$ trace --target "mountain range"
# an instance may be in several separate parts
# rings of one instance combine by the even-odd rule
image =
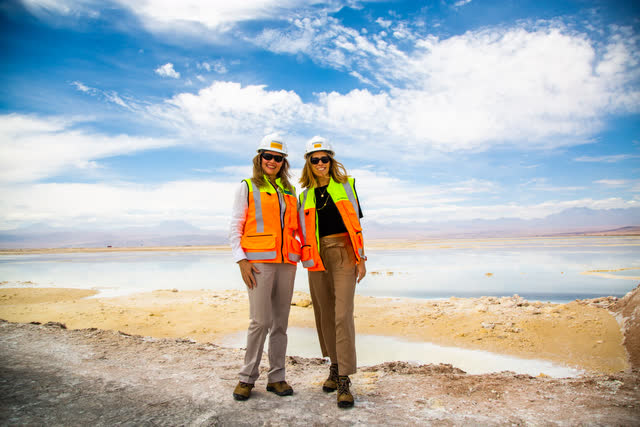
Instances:
[[[370,239],[401,239],[414,240],[430,238],[483,238],[584,235],[640,235],[640,208],[597,210],[586,208],[571,208],[544,218],[527,220],[516,218],[505,218],[489,220],[422,222],[395,224],[385,224],[363,220],[365,238]],[[227,245],[229,233],[225,230],[204,230],[183,221],[166,221],[159,224],[145,227],[132,227],[104,230],[81,228],[60,228],[41,223],[6,231],[0,232],[0,249],[38,248],[101,247],[140,247],[175,246]]]

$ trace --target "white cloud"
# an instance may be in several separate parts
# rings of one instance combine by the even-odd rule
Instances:
[[[108,136],[79,130],[76,125],[80,123],[79,120],[66,118],[29,116],[17,114],[0,115],[0,182],[25,182],[34,181],[61,173],[69,173],[74,171],[95,169],[100,167],[95,161],[103,158],[156,148],[174,145],[175,141],[162,139],[130,137],[126,135]]]
[[[231,82],[215,82],[208,87],[200,90],[197,94],[183,93],[149,108],[148,112],[161,123],[172,126],[181,133],[209,144],[215,150],[225,152],[236,152],[240,149],[254,150],[257,143],[262,136],[273,131],[285,131],[296,128],[313,119],[313,107],[303,103],[298,95],[292,91],[269,91],[263,86],[244,86]]]
[[[640,93],[636,84],[640,78],[639,38],[626,28],[613,28],[611,36],[602,43],[557,22],[523,25],[513,28],[489,28],[444,39],[418,35],[403,27],[403,37],[416,39],[413,51],[402,50],[395,45],[392,36],[382,33],[367,36],[343,26],[332,17],[292,19],[290,28],[284,31],[266,29],[255,41],[261,46],[278,53],[303,53],[320,64],[348,72],[364,83],[370,82],[386,90],[381,91],[355,90],[345,94],[333,93],[319,94],[318,111],[326,129],[338,135],[360,135],[364,138],[383,138],[410,147],[427,147],[445,151],[466,150],[484,150],[497,145],[515,145],[522,148],[550,148],[584,143],[602,127],[602,122],[608,114],[640,112]]]
[[[180,73],[175,71],[173,67],[174,67],[172,63],[167,63],[163,65],[158,67],[155,71],[157,74],[163,77],[167,77],[176,79],[180,78]]]
[[[197,66],[200,69],[204,69],[208,72],[214,71],[219,74],[224,74],[228,72],[228,70],[223,61],[219,60],[211,62],[206,62],[198,63]]]
[[[424,28],[412,27],[405,22],[379,18],[378,23],[388,27],[387,31],[367,33],[346,27],[327,13],[346,4],[357,6],[358,2],[337,1],[322,5],[299,0],[275,1],[213,2],[151,0],[143,2],[121,2],[151,28],[173,28],[207,35],[194,23],[215,31],[221,31],[237,22],[266,18],[289,22],[285,29],[267,28],[253,40],[258,45],[278,53],[304,54],[320,64],[346,72],[363,83],[383,90],[356,90],[346,93],[319,93],[316,102],[301,103],[295,93],[287,92],[288,106],[302,106],[302,111],[287,111],[277,108],[262,112],[236,104],[226,111],[203,94],[181,94],[153,111],[165,110],[178,128],[186,123],[199,126],[192,133],[221,128],[241,137],[262,133],[264,129],[301,123],[303,127],[314,126],[337,139],[386,141],[379,149],[391,146],[403,158],[420,158],[430,151],[486,150],[496,146],[510,145],[528,149],[576,145],[589,141],[609,114],[636,112],[640,111],[640,91],[636,88],[640,77],[638,38],[632,29],[615,27],[606,30],[606,39],[577,31],[557,21],[519,24],[515,27],[486,28],[447,38],[423,35]],[[254,96],[246,96],[253,86],[237,89],[241,100],[269,100],[276,94],[261,86]],[[56,3],[60,9],[99,4],[88,0],[67,0]],[[176,78],[180,75],[169,62],[156,70],[159,75]],[[243,132],[237,118],[255,118],[248,132]],[[223,72],[223,66],[207,63],[203,67]],[[48,5],[50,0],[30,0],[31,4]],[[215,125],[205,124],[207,114],[212,114]],[[210,91],[221,90],[219,82],[214,82]],[[221,124],[221,116],[229,116],[229,124]],[[124,100],[112,97],[112,101],[124,105]],[[272,108],[272,103],[266,101],[264,108]]]
[[[468,4],[472,2],[472,0],[459,0],[454,3],[454,7],[461,7]]]
[[[227,231],[231,204],[240,179],[248,177],[252,168],[249,164],[205,171],[214,175],[207,179],[176,181],[157,184],[141,184],[126,182],[112,184],[68,183],[0,184],[0,229],[8,229],[28,223],[44,222],[50,225],[80,227],[90,223],[94,229],[154,224],[169,220],[182,220],[205,229]],[[507,218],[536,219],[577,207],[601,209],[640,207],[640,201],[617,198],[597,199],[588,198],[563,201],[551,200],[533,204],[503,203],[486,202],[490,196],[500,190],[493,182],[474,180],[446,183],[439,185],[422,185],[364,169],[349,170],[356,178],[357,191],[362,203],[366,221],[384,224],[434,224],[453,221],[489,220]],[[299,170],[294,170],[294,183],[299,175]]]
[[[640,155],[624,154],[620,154],[618,155],[614,155],[592,156],[582,156],[574,159],[575,161],[582,162],[586,162],[609,163],[613,163],[640,157]]]
[[[374,21],[382,27],[385,28],[389,28],[392,24],[393,22],[390,20],[386,20],[381,17],[379,17]]]
[[[533,191],[556,192],[573,192],[586,190],[586,187],[580,186],[556,186],[549,184],[549,180],[546,178],[534,178],[521,185],[521,187],[528,187],[528,191],[535,190]]]
[[[130,108],[115,91],[109,91],[111,92],[106,92],[105,95],[109,101],[110,101],[116,104],[125,108]]]
[[[26,8],[36,15],[41,16],[56,14],[70,16],[68,15],[88,16],[94,18],[100,15],[99,9],[101,5],[99,1],[93,0],[21,0]]]
[[[80,91],[86,93],[88,93],[92,91],[92,88],[89,87],[80,82],[76,81],[75,81],[71,83]]]
[[[129,9],[140,18],[146,27],[152,30],[176,29],[180,31],[187,31],[187,27],[197,24],[209,30],[224,31],[228,30],[230,26],[238,22],[271,18],[277,18],[286,10],[321,3],[317,1],[297,0],[245,0],[237,2],[231,2],[223,0],[211,0],[207,1],[193,0],[185,0],[180,2],[165,0],[151,0],[134,2],[123,0],[117,0],[121,5]]]
[[[630,182],[629,180],[619,179],[604,179],[600,180],[594,181],[594,183],[603,185],[611,187],[619,187],[628,185]]]
[[[102,98],[110,102],[132,111],[138,109],[136,104],[130,105],[121,98],[117,92],[113,91],[106,91],[91,87],[88,86],[79,81],[75,81],[71,83],[80,91],[86,94],[97,97]]]
[[[145,185],[132,183],[110,184],[64,183],[49,183],[7,186],[0,186],[0,192],[3,196],[0,205],[0,228],[11,228],[23,223],[45,222],[51,225],[77,227],[90,224],[97,229],[112,226],[123,227],[127,226],[155,224],[167,220],[183,220],[200,227],[223,230],[228,228],[229,211],[237,182],[231,182],[222,177],[214,180],[175,181],[161,184]]]

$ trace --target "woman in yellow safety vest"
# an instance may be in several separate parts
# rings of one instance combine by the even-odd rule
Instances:
[[[356,373],[355,327],[353,314],[355,286],[366,275],[364,248],[360,219],[362,215],[355,187],[355,180],[348,176],[343,165],[335,159],[332,145],[324,138],[317,136],[307,142],[305,157],[306,161],[300,181],[304,190],[299,197],[298,213],[302,240],[302,264],[308,271],[309,283],[317,331],[323,356],[330,358],[331,363],[329,376],[322,386],[325,392],[337,391],[337,405],[342,408],[354,406],[354,399],[349,389],[350,381],[348,376]]]
[[[253,161],[253,177],[242,181],[236,193],[231,220],[230,241],[234,258],[239,266],[242,278],[248,289],[250,309],[250,320],[244,364],[239,374],[240,380],[233,392],[235,400],[247,400],[259,375],[259,366],[266,337],[269,336],[269,364],[267,390],[282,396],[292,395],[293,390],[285,380],[285,359],[287,344],[287,328],[297,263],[300,259],[301,250],[298,235],[297,201],[294,187],[289,181],[289,167],[286,144],[276,133],[263,137]]]

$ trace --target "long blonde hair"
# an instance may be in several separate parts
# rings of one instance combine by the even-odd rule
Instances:
[[[348,175],[346,169],[342,163],[336,160],[330,152],[324,151],[330,158],[329,167],[329,176],[335,181],[339,183],[346,183],[348,180]],[[318,180],[313,172],[311,161],[310,163],[311,154],[306,156],[305,165],[303,169],[301,177],[299,181],[303,188],[315,188],[319,186]]]
[[[262,168],[261,161],[261,153],[258,153],[253,159],[253,172],[252,181],[259,187],[267,185],[267,183],[264,177],[265,174]],[[286,190],[293,191],[294,189],[293,185],[290,183],[289,179],[291,176],[289,170],[289,165],[288,161],[286,157],[284,157],[281,167],[276,177],[281,179],[282,184]]]

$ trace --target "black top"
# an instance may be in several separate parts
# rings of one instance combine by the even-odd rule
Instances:
[[[319,237],[335,234],[348,232],[340,214],[335,204],[327,190],[327,186],[315,188],[316,207]],[[358,201],[359,218],[363,217],[362,211]]]

